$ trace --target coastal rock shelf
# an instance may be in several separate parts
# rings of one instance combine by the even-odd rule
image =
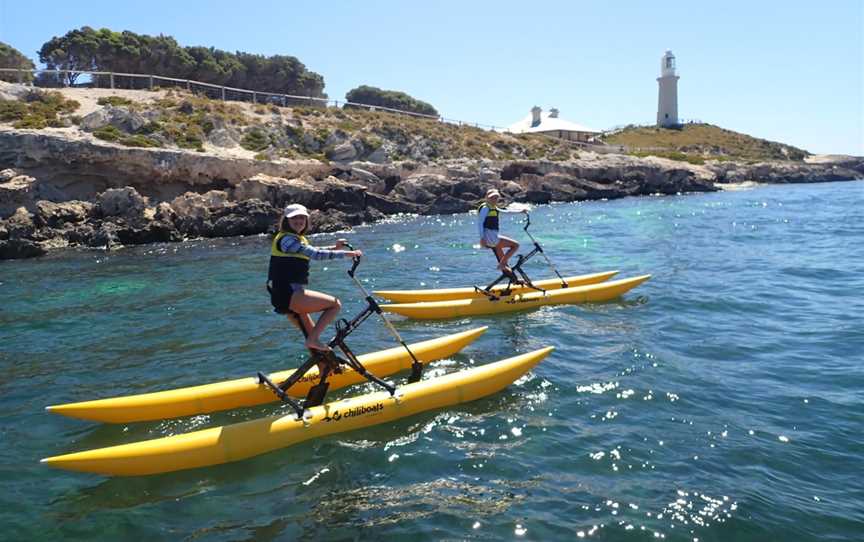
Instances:
[[[476,207],[485,190],[495,187],[510,201],[541,203],[605,199],[642,195],[716,191],[715,183],[751,181],[766,182],[818,182],[864,177],[864,164],[859,160],[815,164],[778,162],[751,164],[719,162],[699,166],[661,158],[582,152],[579,159],[562,162],[539,160],[500,161],[465,159],[429,163],[406,161],[383,164],[367,162],[323,162],[316,160],[253,160],[192,151],[125,147],[56,130],[17,130],[0,127],[0,260],[39,256],[49,250],[67,247],[114,247],[122,245],[180,241],[192,237],[221,237],[262,233],[272,230],[280,208],[289,202],[299,202],[313,209],[313,232],[335,231],[397,213],[446,214],[465,212]]]

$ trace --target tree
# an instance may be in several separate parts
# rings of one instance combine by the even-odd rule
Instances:
[[[109,71],[117,73],[151,74],[268,92],[319,97],[325,97],[323,76],[310,71],[295,57],[282,55],[268,57],[240,52],[232,53],[209,47],[181,47],[173,37],[162,35],[157,36],[141,35],[129,31],[117,32],[104,28],[99,30],[83,27],[46,42],[39,52],[40,59],[51,69],[72,70],[63,80],[65,84],[73,84],[82,71]],[[115,83],[132,89],[147,84],[140,80],[123,79]]]
[[[99,35],[94,29],[85,26],[78,30],[74,30],[61,37],[54,37],[43,45],[39,52],[39,60],[45,64],[48,69],[65,70],[70,70],[61,76],[61,80],[67,85],[74,85],[81,71],[95,71],[99,69],[99,64],[97,60],[99,56]]]
[[[33,62],[16,49],[0,41],[0,68],[13,68],[29,70],[36,69]],[[15,82],[22,81],[27,82],[32,81],[33,77],[32,73],[22,73],[0,72],[0,80],[11,82]]]
[[[349,91],[346,95],[346,100],[353,103],[384,107],[427,115],[438,116],[438,112],[431,104],[414,98],[404,92],[383,90],[375,87],[363,85]]]

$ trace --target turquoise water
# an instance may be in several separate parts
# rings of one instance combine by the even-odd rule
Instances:
[[[101,426],[44,413],[45,405],[199,384],[294,366],[302,359],[297,336],[271,311],[263,286],[269,248],[264,236],[137,247],[114,252],[69,252],[36,260],[0,262],[0,538],[12,540],[144,539],[171,540],[411,539],[622,540],[861,540],[864,525],[864,182],[766,187],[719,193],[544,206],[532,212],[532,230],[563,272],[573,274],[619,269],[622,277],[652,272],[653,278],[618,301],[448,322],[396,322],[406,340],[420,340],[484,324],[492,329],[458,356],[436,364],[428,374],[440,374],[548,345],[558,349],[526,379],[487,399],[369,429],[321,439],[234,464],[149,477],[113,479],[50,469],[39,464],[40,457],[178,433],[281,412],[278,404],[164,422]],[[477,251],[472,217],[406,217],[352,232],[348,237],[370,255],[358,271],[369,289],[459,286],[491,278],[491,255]],[[355,314],[363,304],[341,261],[314,270],[314,285],[343,298],[345,315]],[[389,347],[393,341],[372,319],[351,337],[358,353]],[[503,226],[524,241],[513,216]],[[549,275],[540,260],[529,268],[538,277]],[[332,394],[336,397],[371,389],[363,386]]]

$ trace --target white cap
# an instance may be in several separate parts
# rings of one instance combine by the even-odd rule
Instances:
[[[487,198],[494,197],[500,197],[500,195],[499,191],[493,188],[488,190],[485,197]]]
[[[300,215],[304,216],[309,217],[309,213],[306,207],[300,204],[291,204],[286,206],[284,210],[284,217],[289,218]]]

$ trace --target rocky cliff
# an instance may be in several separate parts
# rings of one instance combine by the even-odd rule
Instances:
[[[181,150],[130,147],[72,135],[62,130],[18,130],[0,126],[0,259],[32,257],[60,247],[113,247],[131,244],[178,241],[192,237],[218,237],[272,232],[282,206],[297,201],[313,209],[313,232],[334,231],[396,213],[444,214],[464,212],[476,207],[486,190],[495,187],[510,201],[537,203],[621,198],[627,196],[714,191],[717,183],[752,181],[767,182],[810,182],[864,178],[864,161],[857,159],[813,164],[784,162],[748,164],[714,161],[702,166],[658,158],[584,152],[567,161],[466,159],[383,163],[306,160],[265,160]]]

